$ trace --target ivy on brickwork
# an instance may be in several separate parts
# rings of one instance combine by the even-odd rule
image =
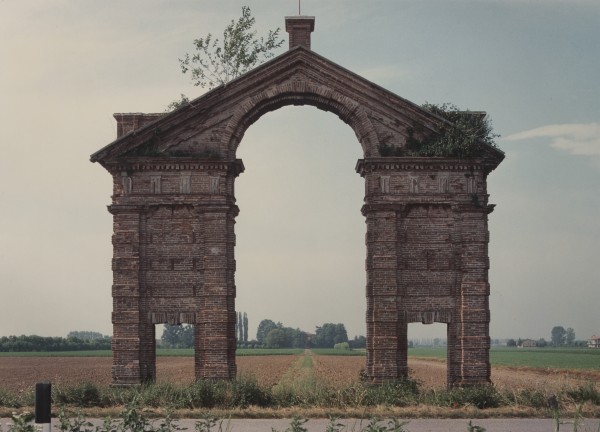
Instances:
[[[454,105],[446,103],[441,105],[425,104],[423,108],[445,119],[449,123],[442,124],[437,134],[422,138],[416,138],[422,135],[422,130],[417,126],[407,129],[408,136],[405,148],[398,148],[383,143],[379,148],[381,156],[386,157],[412,156],[433,157],[476,157],[481,155],[486,146],[497,147],[494,139],[500,136],[493,133],[491,121],[484,113],[469,111],[461,111]]]

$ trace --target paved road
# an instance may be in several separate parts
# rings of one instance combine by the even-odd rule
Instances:
[[[554,432],[554,425],[552,419],[477,419],[472,421],[474,425],[484,427],[487,432]],[[213,432],[271,432],[273,428],[280,432],[284,432],[290,425],[291,419],[234,419],[229,421],[225,420],[213,428]],[[406,432],[467,432],[469,420],[465,419],[412,419],[403,427]],[[338,422],[347,426],[340,432],[359,432],[367,426],[368,422],[364,420],[345,419]],[[327,419],[312,419],[303,425],[309,432],[325,432],[328,423]],[[579,427],[578,432],[600,432],[600,419],[588,419]],[[179,427],[186,428],[189,432],[194,432],[196,420],[192,419],[178,420]],[[572,422],[565,420],[560,427],[560,431],[569,432],[573,430]],[[6,425],[8,419],[1,419],[0,424]],[[101,420],[93,419],[93,424],[101,424]],[[384,420],[381,424],[388,424]]]
[[[487,432],[554,432],[554,425],[552,419],[482,419],[473,421],[472,425],[483,426]],[[462,419],[413,419],[403,428],[408,432],[468,432],[468,420]],[[290,425],[290,420],[239,419],[231,421],[229,425],[231,432],[241,431],[246,432],[271,432],[272,428],[282,432]],[[304,426],[311,432],[325,432],[329,420],[317,419],[311,419]],[[368,421],[350,420],[339,421],[347,426],[342,432],[358,432],[368,425]],[[579,428],[579,432],[597,432],[600,427],[600,419],[586,420],[583,427]],[[560,426],[560,431],[572,431],[572,424],[564,424]],[[185,421],[180,424],[192,429],[194,422]]]

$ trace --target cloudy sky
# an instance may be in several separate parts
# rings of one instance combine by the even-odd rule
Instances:
[[[491,337],[549,337],[553,325],[573,327],[579,340],[600,333],[599,247],[600,161],[600,3],[593,1],[302,0],[302,14],[317,16],[311,47],[318,53],[417,104],[451,102],[464,109],[488,111],[507,159],[488,178],[490,201],[498,205],[490,217]],[[101,166],[89,162],[90,155],[116,138],[114,112],[161,112],[182,93],[195,98],[203,92],[180,73],[178,59],[192,49],[192,41],[209,33],[219,34],[230,19],[239,17],[242,4],[250,5],[260,33],[284,25],[284,16],[297,14],[298,0],[69,0],[0,0],[0,334],[66,335],[69,330],[93,330],[111,334],[111,216],[106,210],[111,194],[111,178]],[[364,257],[363,180],[353,171],[361,149],[351,129],[332,114],[309,107],[287,107],[268,114],[248,129],[238,153],[247,167],[236,183],[240,214],[236,227],[238,238],[237,309],[248,313],[252,328],[264,317],[309,331],[322,322],[345,322],[350,335],[364,334]],[[444,326],[411,324],[408,337],[445,336]]]

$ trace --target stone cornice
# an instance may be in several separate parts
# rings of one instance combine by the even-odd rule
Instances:
[[[203,203],[188,201],[190,202],[168,202],[148,204],[114,204],[107,206],[109,212],[114,215],[122,213],[147,214],[151,214],[160,208],[166,207],[169,208],[186,207],[192,209],[198,214],[213,213],[226,213],[233,212],[234,217],[239,214],[239,207],[232,202],[201,202]]]
[[[409,172],[418,171],[471,171],[485,170],[486,164],[482,159],[466,159],[411,157],[381,157],[377,158],[359,159],[356,165],[356,172],[363,176],[368,173],[372,172],[387,171],[405,171]]]
[[[109,162],[105,163],[105,167],[112,173],[119,173],[123,171],[131,172],[132,171],[223,171],[237,175],[243,172],[245,168],[241,159],[237,159],[233,161],[211,160],[204,160],[189,158],[149,158],[137,158],[133,160]]]

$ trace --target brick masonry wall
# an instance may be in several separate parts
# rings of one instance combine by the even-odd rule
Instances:
[[[408,158],[374,159],[358,161],[357,170],[365,179],[366,194],[363,209],[367,224],[366,244],[367,248],[367,374],[373,382],[379,383],[407,375],[407,327],[410,322],[445,323],[448,327],[448,386],[454,386],[490,383],[489,348],[489,322],[488,245],[487,215],[492,208],[487,206],[485,167],[476,161],[466,164],[458,161],[433,159],[416,163]]]
[[[421,161],[417,164],[410,158],[369,158],[358,162],[357,170],[365,178],[366,258],[367,284],[367,375],[375,384],[407,375],[407,326],[411,322],[448,324],[448,386],[488,383],[490,378],[489,355],[488,213],[485,166],[477,161],[467,163],[451,160]],[[225,162],[191,160],[174,164],[172,160],[158,158],[151,161],[130,159],[107,166],[113,175],[113,204],[109,207],[114,216],[113,301],[113,382],[127,386],[155,379],[155,324],[195,324],[196,378],[229,379],[235,377],[235,218],[238,212],[233,194],[234,180],[243,169],[241,161]]]
[[[196,377],[228,379],[235,377],[235,287],[234,283],[235,261],[233,257],[235,242],[233,227],[237,209],[228,178],[235,178],[244,168],[239,160],[229,163],[197,160],[174,165],[170,160],[161,161],[154,159],[150,166],[139,161],[120,162],[109,167],[113,177],[113,204],[109,207],[114,219],[113,251],[113,382],[118,385],[129,385],[154,380],[156,376],[155,355],[155,325],[188,323],[195,325]]]

